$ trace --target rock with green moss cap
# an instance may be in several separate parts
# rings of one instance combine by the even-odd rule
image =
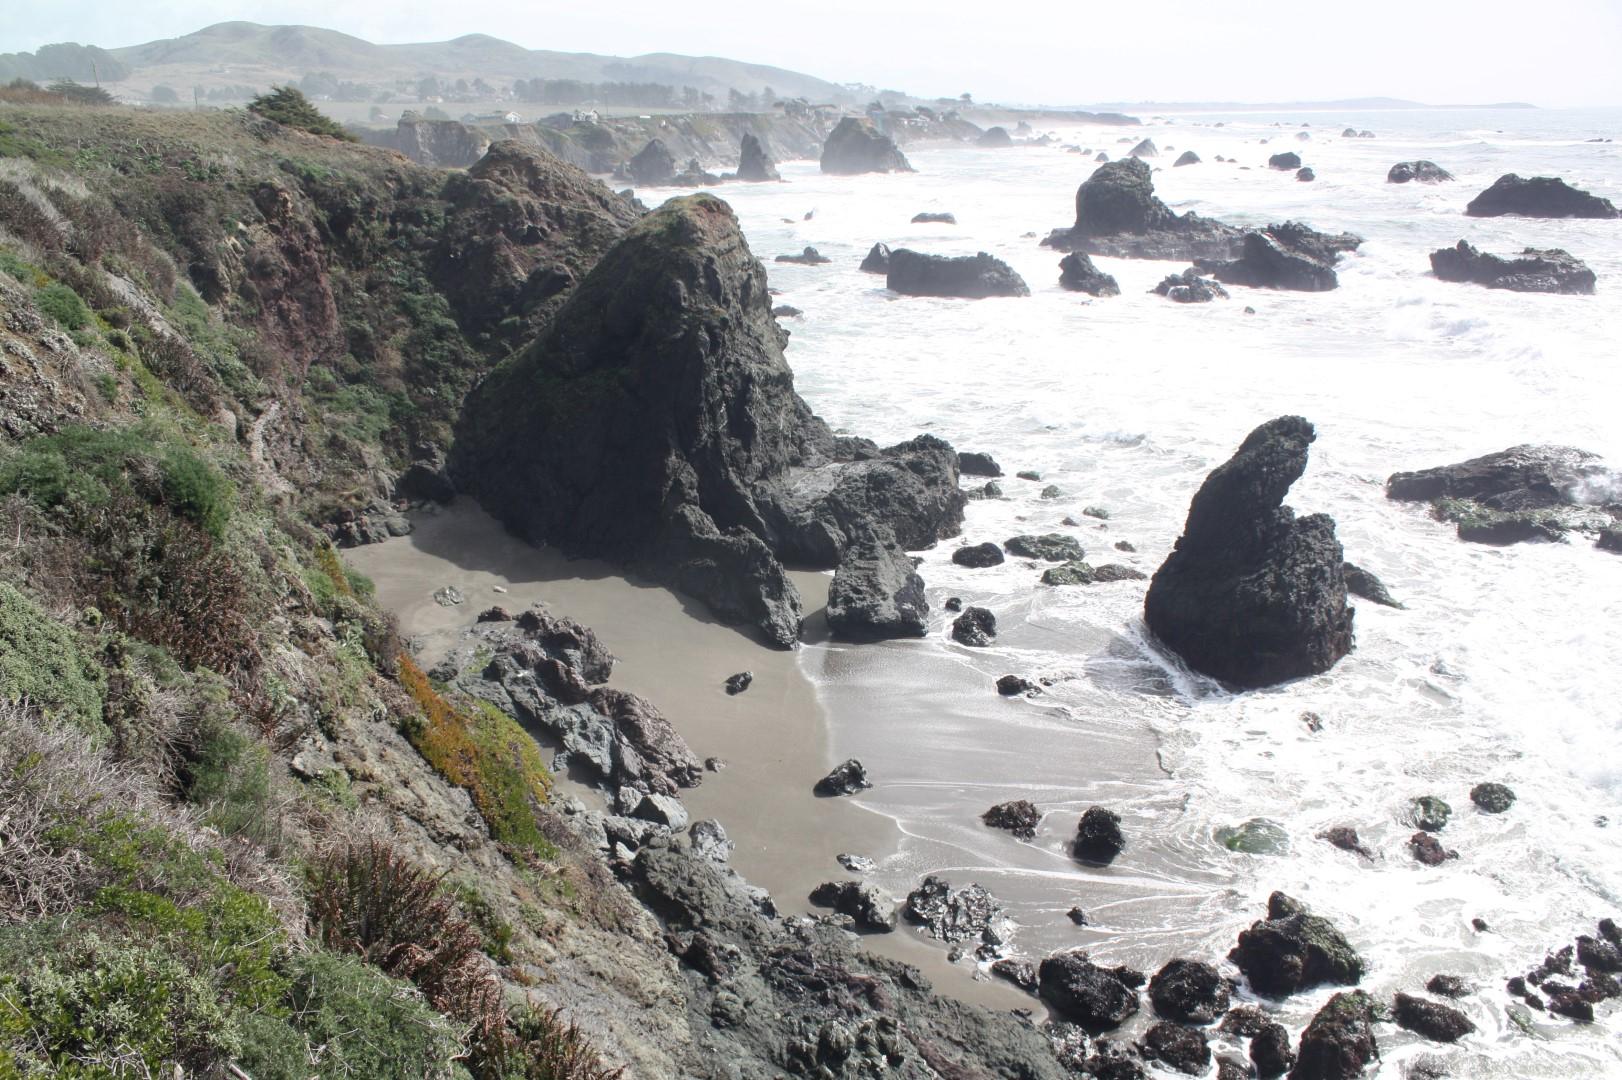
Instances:
[[[1268,918],[1243,931],[1228,958],[1244,972],[1256,992],[1277,998],[1324,984],[1356,985],[1364,974],[1364,962],[1337,928],[1327,919],[1310,913],[1300,902],[1278,891],[1269,898]]]
[[[1289,1075],[1291,1080],[1351,1080],[1360,1075],[1368,1064],[1379,1055],[1372,1025],[1376,1017],[1373,999],[1361,990],[1335,994],[1313,1018],[1301,1039],[1295,1064]]]

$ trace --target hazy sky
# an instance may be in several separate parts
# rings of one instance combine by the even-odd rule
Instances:
[[[533,48],[629,55],[659,51],[722,56],[791,68],[838,82],[863,82],[929,96],[972,92],[980,100],[1062,103],[1144,100],[1270,101],[1390,95],[1438,104],[1520,100],[1547,106],[1622,104],[1622,0],[1380,0],[1327,4],[1303,0],[1194,0],[967,3],[960,0],[777,0],[693,0],[581,2],[450,0],[0,0],[0,51],[30,50],[42,44],[69,40],[111,47],[176,36],[228,19],[326,26],[379,42],[430,41],[481,31]]]

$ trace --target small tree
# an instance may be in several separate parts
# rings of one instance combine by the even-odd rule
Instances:
[[[333,120],[323,114],[295,87],[275,87],[268,93],[254,98],[248,105],[249,111],[272,121],[312,133],[348,141],[355,141],[354,137]]]
[[[49,92],[71,102],[89,105],[107,105],[115,103],[112,95],[98,86],[89,86],[78,83],[70,79],[59,79],[48,86]]]

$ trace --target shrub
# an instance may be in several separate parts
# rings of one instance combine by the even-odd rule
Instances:
[[[353,142],[356,138],[322,113],[296,87],[275,87],[268,93],[255,98],[248,105],[249,111],[281,124],[316,134]]]
[[[554,852],[537,823],[537,813],[548,798],[552,781],[534,740],[517,722],[486,702],[474,702],[471,712],[455,707],[436,691],[426,676],[409,656],[399,657],[399,681],[422,710],[422,723],[408,726],[407,735],[424,758],[449,781],[468,791],[497,841],[546,856]]]
[[[242,1052],[236,1060],[254,1080],[306,1080],[318,1062],[321,1075],[359,1080],[439,1080],[453,1076],[462,1048],[453,1025],[425,1003],[419,991],[356,959],[320,950],[293,959],[287,1000],[288,1019],[262,1012],[245,1018],[242,1025]]]
[[[624,1075],[624,1070],[611,1068],[603,1063],[597,1051],[574,1023],[564,1019],[561,1009],[548,1010],[527,1006],[512,1011],[513,1044],[508,1057],[516,1060],[516,1067],[507,1073],[528,1080],[613,1080]]]
[[[25,699],[49,716],[70,719],[93,733],[103,732],[103,708],[106,691],[106,675],[100,664],[82,649],[73,631],[50,617],[11,585],[0,582],[0,700],[16,703]]]
[[[63,283],[53,283],[36,290],[35,303],[43,313],[55,321],[62,329],[70,332],[84,329],[92,320],[91,311],[76,291]]]

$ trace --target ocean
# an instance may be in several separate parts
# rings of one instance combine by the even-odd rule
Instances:
[[[1054,129],[1057,145],[909,150],[916,175],[823,177],[813,161],[782,164],[785,183],[720,187],[793,317],[787,354],[801,395],[836,428],[890,443],[926,431],[999,460],[1004,498],[969,503],[962,543],[1056,530],[1077,537],[1093,563],[1120,562],[1152,574],[1180,532],[1192,493],[1259,422],[1295,412],[1318,427],[1307,472],[1287,500],[1299,512],[1332,514],[1348,558],[1379,575],[1406,610],[1356,601],[1356,650],[1323,676],[1238,695],[1192,673],[1149,642],[1142,622],[1143,580],[1050,589],[1027,559],[975,571],[951,564],[955,540],[918,553],[934,612],[928,638],[873,646],[813,641],[798,654],[827,715],[827,764],[858,756],[876,783],[855,803],[896,823],[904,839],[871,876],[899,898],[928,873],[984,885],[1006,905],[1010,954],[1033,959],[1079,944],[1100,960],[1153,970],[1175,955],[1219,961],[1277,888],[1334,920],[1370,964],[1362,986],[1383,1001],[1444,971],[1477,987],[1460,1005],[1480,1032],[1449,1049],[1385,1027],[1378,1076],[1402,1077],[1418,1057],[1441,1054],[1458,1077],[1622,1076],[1622,1010],[1607,1002],[1594,1026],[1534,1013],[1518,1025],[1503,982],[1622,908],[1622,560],[1585,540],[1495,548],[1463,543],[1421,506],[1385,500],[1385,477],[1530,442],[1581,446],[1622,468],[1622,221],[1467,219],[1463,206],[1501,174],[1553,175],[1622,204],[1622,140],[1622,111],[1417,111],[1175,114],[1131,128]],[[1074,220],[1074,193],[1100,150],[1118,157],[1145,136],[1157,144],[1155,192],[1172,207],[1247,226],[1293,219],[1366,238],[1339,266],[1340,288],[1321,295],[1231,288],[1232,299],[1184,307],[1147,291],[1186,264],[1094,258],[1123,294],[1098,300],[1057,287],[1059,256],[1036,239]],[[948,255],[990,251],[1029,282],[1031,297],[969,301],[894,296],[857,265],[874,241]],[[1524,295],[1435,280],[1427,255],[1462,238],[1498,254],[1558,246],[1583,259],[1599,276],[1597,296]],[[1079,812],[1096,803],[1120,812],[1129,843],[1109,868],[1085,868],[1068,855]],[[1454,817],[1438,838],[1460,857],[1432,869],[1408,855],[1408,801],[1427,793],[1447,800]],[[968,650],[947,638],[946,597],[992,608],[1001,628],[993,648]],[[1047,814],[1033,843],[983,826],[979,814],[1010,798],[1030,798]],[[1218,833],[1260,818],[1286,838],[1272,855],[1229,851]],[[1387,184],[1391,164],[1422,157],[1454,173],[1453,184]],[[1508,783],[1519,799],[1505,815],[1478,813],[1467,792],[1483,779]],[[1332,989],[1269,1004],[1297,1032]],[[1008,672],[1051,682],[1037,698],[999,698],[992,682]],[[1355,826],[1374,859],[1346,853],[1315,837],[1333,825]],[[1266,168],[1269,154],[1297,151],[1317,181]],[[809,244],[834,261],[814,268],[772,262]],[[909,225],[919,211],[952,211],[958,225]],[[1341,138],[1343,127],[1374,130],[1373,139]],[[1189,148],[1203,164],[1170,167]]]

